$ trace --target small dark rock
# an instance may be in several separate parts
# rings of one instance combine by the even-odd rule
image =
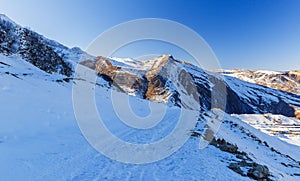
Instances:
[[[229,144],[222,144],[218,147],[223,151],[225,151],[231,153],[236,153],[238,149],[239,148],[235,145]]]
[[[248,176],[253,178],[256,179],[267,179],[269,175],[269,170],[267,166],[261,165],[258,164],[258,165],[249,170],[247,174]]]
[[[265,140],[264,142],[263,142],[265,146],[269,147],[269,146]]]
[[[228,167],[235,172],[241,175],[244,175],[243,171],[241,169],[239,164],[237,163],[230,163],[230,165]]]
[[[199,137],[201,134],[197,132],[192,131],[194,132],[191,133],[191,136],[195,137]]]
[[[238,154],[237,153],[236,158],[240,159],[244,159],[246,158],[242,155]]]

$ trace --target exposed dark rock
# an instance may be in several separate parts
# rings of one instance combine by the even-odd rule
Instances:
[[[233,153],[238,153],[238,147],[235,145],[231,144],[227,142],[223,139],[213,139],[211,143],[210,144],[215,146],[221,150],[226,152]]]
[[[200,133],[193,131],[191,132],[191,136],[196,137],[200,137],[202,135]]]
[[[3,62],[0,62],[0,64],[7,66],[11,66],[10,65]]]
[[[235,172],[243,176],[247,176],[252,178],[256,180],[271,180],[269,179],[270,173],[268,168],[269,167],[258,164],[255,162],[250,158],[249,157],[247,153],[238,151],[238,147],[237,146],[230,143],[223,139],[217,139],[213,138],[212,142],[210,144],[221,150],[229,153],[235,155],[238,160],[236,160],[232,162],[228,165],[228,169],[229,168]]]
[[[237,163],[230,163],[228,167],[232,170],[243,176],[245,176],[245,175],[241,169],[241,166]]]
[[[53,48],[47,42],[42,36],[26,28],[23,28],[6,19],[0,19],[0,53],[6,55],[12,55],[14,54],[19,55],[25,60],[31,63],[35,66],[48,73],[52,73],[56,72],[64,75],[69,76],[72,74],[72,68],[70,64],[63,60],[63,57],[56,53]]]
[[[57,72],[64,75],[69,76],[72,74],[72,70],[70,65],[63,61],[63,59],[51,48],[46,44],[39,39],[39,35],[25,28],[21,35],[20,48],[19,46],[18,52],[21,56],[23,58],[34,65],[42,70],[43,70],[48,73],[52,73]]]
[[[258,180],[259,179],[267,179],[270,173],[269,174],[269,170],[267,166],[263,165],[257,165],[255,166],[251,169],[248,171],[247,175],[253,178]]]

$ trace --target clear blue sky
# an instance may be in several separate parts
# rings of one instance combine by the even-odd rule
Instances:
[[[30,28],[47,37],[55,40],[70,47],[76,46],[85,49],[91,41],[101,33],[109,28],[122,22],[139,18],[160,18],[169,19],[184,24],[199,33],[208,43],[214,51],[218,58],[222,67],[228,69],[237,68],[281,70],[300,69],[300,1],[296,0],[223,0],[192,1],[160,0],[142,1],[136,0],[122,1],[110,0],[105,1],[69,0],[0,0],[0,12],[5,14],[18,23],[22,25]],[[167,52],[163,47],[161,53],[167,53],[176,54],[176,52]],[[148,52],[151,53],[159,53],[157,49],[156,52]]]

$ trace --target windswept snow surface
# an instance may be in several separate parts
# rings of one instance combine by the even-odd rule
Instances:
[[[234,115],[234,116],[239,118],[244,121],[250,125],[263,132],[272,136],[276,136],[282,140],[295,145],[300,146],[300,120],[293,118],[287,117],[280,115],[264,114],[266,115],[254,114],[245,114],[243,115]]]
[[[46,74],[18,57],[9,57],[1,56],[0,81],[1,118],[0,127],[0,168],[1,180],[107,180],[170,180],[174,179],[203,180],[232,180],[249,180],[248,178],[244,178],[227,168],[227,163],[219,161],[231,159],[232,155],[223,152],[214,147],[210,146],[206,149],[202,150],[197,149],[198,140],[191,139],[177,152],[168,158],[152,164],[140,165],[124,164],[107,158],[96,151],[90,146],[81,133],[77,125],[72,108],[71,89],[71,83],[61,82],[57,84],[56,80],[61,80],[63,76]],[[176,108],[168,108],[167,115],[161,123],[165,123],[157,129],[143,133],[138,133],[135,129],[130,129],[123,124],[119,123],[107,125],[112,131],[125,140],[138,143],[160,139],[172,130],[180,110]],[[106,117],[106,121],[119,121],[110,106],[110,89],[99,87],[96,96],[98,104],[101,114]],[[142,116],[148,115],[149,110],[140,108],[148,106],[148,101],[132,98],[132,109]],[[10,74],[18,74],[18,78]]]
[[[58,74],[47,74],[18,57],[6,57],[0,55],[0,98],[1,102],[0,111],[1,116],[0,127],[0,170],[1,180],[251,180],[240,175],[228,168],[229,163],[237,159],[235,155],[221,150],[211,145],[202,150],[198,149],[199,138],[191,137],[183,147],[168,158],[154,163],[139,165],[121,163],[110,159],[97,152],[92,147],[83,136],[79,129],[73,112],[72,97],[72,81],[64,81],[65,77]],[[237,145],[241,150],[249,154],[253,160],[269,167],[273,180],[299,180],[300,176],[295,176],[300,170],[295,163],[300,160],[300,151],[299,146],[292,145],[282,141],[276,137],[268,136],[238,119],[226,114],[225,120],[220,129],[217,136]],[[176,124],[177,118],[180,113],[180,109],[175,107],[168,107],[165,117],[157,127],[144,132],[136,129],[132,129],[122,123],[114,112],[111,103],[111,91],[102,80],[102,86],[96,86],[96,93],[97,107],[107,126],[112,132],[124,140],[135,143],[146,143],[161,139],[169,133]],[[130,100],[132,108],[138,115],[145,116],[149,114],[148,101],[131,96]],[[257,143],[248,133],[252,134],[281,152],[282,155],[272,151],[269,147]],[[281,162],[293,165],[286,168]],[[289,155],[291,159],[283,155]]]

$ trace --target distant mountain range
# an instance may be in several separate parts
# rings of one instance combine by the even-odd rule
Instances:
[[[236,69],[232,70],[225,70],[215,71],[229,76],[235,77],[248,82],[254,83],[268,87],[299,95],[300,95],[300,70],[290,71],[279,72],[273,71],[259,71],[261,70],[253,71],[241,69]]]

